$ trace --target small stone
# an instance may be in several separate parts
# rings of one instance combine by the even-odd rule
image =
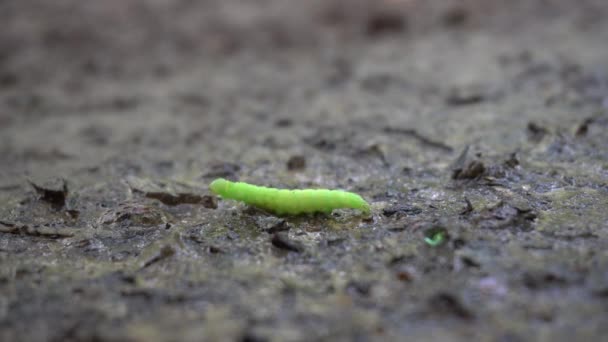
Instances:
[[[271,242],[273,246],[277,247],[277,248],[298,253],[302,252],[305,248],[298,242],[291,240],[286,232],[278,232],[273,235]]]
[[[297,155],[290,157],[290,158],[287,162],[287,169],[290,171],[294,171],[301,170],[305,169],[306,165],[306,160],[304,156],[298,155]]]

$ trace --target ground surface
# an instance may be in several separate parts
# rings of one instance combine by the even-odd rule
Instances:
[[[606,1],[289,1],[269,0],[247,1],[59,1],[0,1],[0,340],[207,341],[393,340],[595,341],[608,334],[608,24]],[[335,211],[331,216],[275,217],[232,201],[218,200],[207,191],[207,184],[217,176],[277,187],[340,188],[359,193],[373,204],[372,219],[351,211]],[[437,231],[446,235],[445,243],[432,247],[423,240]]]

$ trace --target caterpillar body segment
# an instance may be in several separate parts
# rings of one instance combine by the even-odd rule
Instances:
[[[224,198],[241,201],[253,206],[272,212],[279,215],[294,215],[319,212],[329,214],[333,209],[346,208],[355,209],[359,210],[365,214],[370,214],[371,210],[368,203],[360,196],[354,193],[338,190],[316,189],[288,190],[257,186],[241,182],[232,182],[221,178],[213,181],[210,185],[211,191]]]

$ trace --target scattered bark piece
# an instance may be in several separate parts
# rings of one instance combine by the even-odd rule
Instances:
[[[480,103],[486,100],[487,96],[483,91],[481,86],[477,85],[478,86],[466,86],[453,88],[449,93],[446,99],[446,104],[454,106],[461,106],[472,105]]]
[[[130,202],[126,202],[120,204],[114,208],[109,209],[102,214],[98,220],[98,223],[102,225],[112,225],[129,226],[134,225],[148,227],[155,227],[168,222],[168,217],[166,213],[160,209],[152,206],[147,206],[142,204]]]
[[[0,191],[8,191],[15,190],[20,188],[20,185],[16,184],[7,184],[3,185],[0,185]]]
[[[447,27],[453,28],[460,27],[467,23],[470,16],[470,12],[464,7],[458,6],[450,8],[443,14],[442,18],[443,24]]]
[[[158,295],[154,290],[138,287],[133,288],[129,287],[131,288],[125,288],[120,290],[120,292],[121,296],[128,297],[138,297],[143,298],[147,300],[151,300]]]
[[[385,167],[388,167],[390,164],[387,158],[386,146],[377,143],[373,143],[368,146],[362,149],[355,154],[355,157],[374,157],[380,160]]]
[[[550,131],[546,128],[534,122],[529,122],[527,127],[528,139],[532,142],[537,143],[541,141],[549,132]]]
[[[0,88],[8,88],[13,87],[18,84],[19,80],[19,78],[16,73],[15,73],[7,71],[0,74]]]
[[[337,246],[343,244],[346,240],[345,238],[337,237],[335,238],[331,238],[326,240],[325,243],[328,247],[332,247]]]
[[[587,135],[589,128],[590,125],[595,121],[594,118],[586,118],[578,127],[575,133],[576,138],[577,137],[581,137]]]
[[[399,281],[406,282],[410,282],[414,279],[413,278],[410,273],[409,273],[406,271],[398,271],[396,274],[396,276]]]
[[[372,289],[373,283],[370,281],[362,281],[350,280],[346,286],[346,291],[350,293],[355,293],[362,296],[366,297],[370,295]]]
[[[174,195],[169,193],[157,192],[149,192],[144,194],[147,198],[156,199],[163,203],[167,205],[174,206],[180,204],[196,204],[200,203],[202,199],[201,196],[190,194],[182,194]]]
[[[475,179],[481,177],[485,173],[486,169],[485,165],[482,162],[475,159],[470,159],[468,155],[469,147],[467,145],[452,166],[452,179],[456,180],[463,179]]]
[[[268,217],[262,217],[256,220],[256,225],[264,231],[270,234],[274,234],[278,232],[287,231],[291,228],[285,219],[270,216]]]
[[[532,208],[528,208],[522,205],[518,205],[519,208],[511,204],[501,201],[495,205],[481,211],[473,217],[473,221],[479,224],[480,228],[491,229],[502,229],[506,228],[526,232],[533,229],[533,221],[536,219],[537,215]]]
[[[510,154],[509,159],[507,159],[504,163],[504,165],[510,168],[515,168],[520,165],[520,162],[517,156],[517,152],[514,152]]]
[[[598,239],[599,237],[598,235],[593,233],[594,232],[587,231],[573,234],[568,232],[559,233],[550,231],[542,231],[541,233],[542,235],[556,239],[567,241],[571,241],[579,239]]]
[[[398,225],[390,226],[386,228],[388,231],[395,232],[399,232],[404,231],[408,228],[406,224],[400,224],[402,225]]]
[[[225,162],[219,162],[221,163],[216,163],[209,166],[209,170],[202,176],[212,178],[225,178],[231,180],[235,180],[237,179],[236,175],[241,169],[239,165],[231,163]]]
[[[466,204],[465,208],[459,213],[460,215],[464,216],[474,211],[474,208],[472,204],[468,198],[466,196],[464,199]]]
[[[304,247],[299,242],[291,240],[286,232],[276,232],[273,236],[271,241],[274,247],[281,249],[294,252],[299,253],[304,251]]]
[[[77,219],[80,215],[80,211],[75,209],[70,209],[66,211],[70,218],[75,219]]]
[[[404,282],[410,283],[410,282],[414,281],[415,277],[414,275],[414,271],[411,267],[405,266],[399,268],[395,274],[396,277],[399,281]]]
[[[6,233],[11,234],[32,236],[49,238],[52,239],[57,239],[66,238],[74,236],[74,232],[69,229],[63,228],[52,227],[44,226],[32,226],[8,222],[0,221],[0,233]]]
[[[143,178],[129,177],[127,182],[132,191],[145,194],[144,197],[158,200],[166,205],[173,206],[184,204],[202,204],[204,207],[213,209],[217,208],[217,200],[213,196],[197,194],[198,189],[176,182],[152,180]]]
[[[280,128],[284,128],[292,126],[293,124],[292,120],[289,118],[280,118],[275,121],[275,126]]]
[[[452,241],[452,245],[453,249],[457,250],[462,248],[466,245],[466,241],[464,239],[460,238],[454,238]]]
[[[286,166],[289,171],[299,171],[305,169],[306,165],[306,160],[304,156],[300,155],[295,155],[291,157],[290,157],[288,161]]]
[[[324,151],[335,151],[339,147],[348,145],[352,143],[350,140],[352,139],[352,132],[345,131],[341,130],[336,127],[322,127],[310,136],[304,138],[304,142],[309,145],[317,149]]]
[[[461,263],[461,265],[469,268],[480,268],[481,266],[481,264],[476,260],[473,257],[464,255],[462,256],[460,256],[457,260],[457,262]],[[457,267],[460,268],[462,267]]]
[[[461,301],[455,296],[449,293],[440,292],[432,296],[429,300],[429,305],[433,311],[440,313],[449,315],[465,320],[472,320],[474,317],[473,313],[461,303]]]
[[[608,287],[606,288],[600,289],[592,291],[593,294],[598,297],[603,299],[608,298]]]
[[[217,199],[215,196],[205,195],[203,196],[202,197],[200,203],[203,207],[210,209],[217,209],[218,205],[217,203]]]
[[[401,254],[400,255],[396,255],[390,258],[387,263],[389,266],[393,266],[398,265],[409,263],[415,260],[415,256],[411,255],[407,255]]]
[[[400,134],[413,137],[414,138],[423,144],[433,148],[441,150],[445,152],[452,152],[454,148],[442,142],[434,140],[423,135],[418,132],[414,129],[408,128],[397,128],[389,126],[384,128],[384,132],[391,134]]]
[[[249,331],[242,336],[241,337],[239,341],[242,342],[266,342],[271,341],[267,338],[259,335],[257,335],[253,332]]]
[[[538,290],[549,287],[558,286],[562,286],[567,285],[568,281],[565,277],[551,272],[524,272],[522,279],[523,284],[528,288],[532,290]]]
[[[400,204],[389,207],[383,209],[383,215],[387,217],[390,217],[397,214],[403,214],[406,216],[414,216],[419,214],[422,213],[422,209],[418,207],[409,205],[403,205]]]
[[[148,193],[145,193],[145,197],[158,200],[164,204],[172,206],[183,204],[203,204],[204,207],[213,209],[217,209],[217,202],[213,196],[203,196],[189,193],[173,194],[161,192],[152,192]]]
[[[472,160],[462,169],[458,169],[453,171],[452,178],[455,179],[475,179],[483,175],[486,169],[484,164],[481,162],[476,160]]]
[[[372,13],[368,20],[366,27],[367,34],[370,36],[375,37],[391,34],[401,33],[407,29],[407,22],[406,18],[403,14],[393,11],[385,11],[380,11],[377,13]]]
[[[39,195],[40,200],[44,201],[51,204],[55,209],[62,209],[65,205],[68,192],[67,182],[63,179],[58,179],[42,186],[38,185],[31,180],[28,180],[29,183]]]
[[[219,247],[212,245],[211,244],[208,248],[209,253],[214,254],[224,254],[225,252],[224,250]]]
[[[173,247],[169,245],[164,245],[157,254],[144,263],[142,267],[142,269],[146,268],[152,265],[153,264],[168,258],[174,255],[176,251]]]

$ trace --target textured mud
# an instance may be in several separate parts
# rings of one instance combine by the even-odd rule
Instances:
[[[0,327],[0,341],[84,340],[121,341],[290,341],[311,340],[548,341],[597,340],[608,334],[608,25],[606,1],[319,1],[124,1],[0,1]],[[362,194],[373,206],[372,220],[345,209],[328,216],[278,217],[211,195],[206,185],[217,176],[283,188],[337,187]],[[438,233],[447,239],[436,247],[424,241]]]

